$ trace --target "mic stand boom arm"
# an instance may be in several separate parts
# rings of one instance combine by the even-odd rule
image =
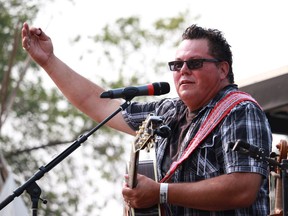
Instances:
[[[84,135],[80,135],[77,140],[74,141],[71,145],[55,158],[45,166],[41,166],[37,172],[22,185],[15,190],[14,189],[13,193],[0,203],[0,211],[11,202],[15,199],[14,198],[19,196],[26,190],[29,195],[30,195],[32,203],[32,210],[33,216],[37,216],[38,201],[39,201],[41,193],[41,188],[37,185],[36,181],[43,177],[45,173],[49,172],[52,168],[53,168],[68,156],[75,150],[79,147],[80,147],[82,143],[86,141],[89,136],[90,136],[106,123],[116,115],[123,110],[127,108],[130,104],[130,100],[126,100],[120,107],[109,116],[101,122],[95,127],[85,134]],[[44,203],[47,201],[43,201]]]
[[[282,192],[283,212],[283,216],[288,216],[288,159],[282,159],[282,162],[278,162],[273,159],[269,157],[267,157],[267,154],[264,149],[251,145],[240,140],[238,140],[234,143],[232,142],[227,144],[231,149],[232,147],[232,151],[237,151],[240,153],[248,155],[258,160],[266,162],[272,167],[278,167],[281,169],[282,187]]]

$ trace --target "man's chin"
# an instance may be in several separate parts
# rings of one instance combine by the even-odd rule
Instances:
[[[187,100],[191,100],[194,96],[195,95],[191,93],[191,89],[190,91],[186,90],[181,90],[183,91],[178,92],[179,97],[184,101]]]

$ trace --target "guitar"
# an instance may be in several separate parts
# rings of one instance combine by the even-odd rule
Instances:
[[[136,137],[131,149],[131,153],[130,160],[128,167],[128,187],[132,188],[136,187],[137,183],[137,173],[144,175],[156,181],[157,181],[156,166],[153,160],[149,160],[139,161],[139,155],[141,150],[145,149],[149,151],[154,145],[155,139],[155,135],[164,135],[160,132],[161,130],[161,126],[163,121],[161,117],[150,114],[143,122],[136,134]],[[150,216],[161,216],[160,205],[156,205],[149,208],[136,209],[126,206],[124,210],[124,215],[135,216],[143,216],[141,215]],[[170,130],[163,126],[164,130]]]
[[[275,187],[275,202],[274,213],[272,214],[269,215],[271,216],[279,216],[283,215],[283,210],[282,191],[282,184],[281,169],[278,167],[276,167],[275,182],[276,180]],[[277,149],[279,150],[279,154],[277,158],[277,160],[280,164],[282,160],[283,159],[287,159],[288,145],[286,141],[284,140],[280,140],[280,143],[276,145]]]

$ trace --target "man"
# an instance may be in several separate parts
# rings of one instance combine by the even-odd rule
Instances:
[[[269,215],[267,180],[268,172],[267,164],[256,160],[248,156],[229,150],[228,143],[239,139],[270,151],[272,139],[270,128],[266,117],[255,101],[251,100],[245,100],[234,106],[224,118],[180,165],[166,182],[161,184],[143,175],[137,175],[137,185],[134,189],[124,186],[122,191],[124,200],[133,208],[145,208],[160,203],[164,203],[165,215]],[[169,126],[173,132],[169,138],[161,139],[156,143],[156,147],[159,181],[164,177],[173,162],[179,161],[191,140],[197,133],[215,107],[228,95],[237,91],[232,70],[232,54],[229,46],[219,30],[206,29],[193,25],[186,29],[176,53],[175,60],[168,64],[173,73],[174,82],[179,98],[161,100],[150,103],[140,103],[134,102],[125,110],[106,124],[111,127],[123,132],[133,135],[149,113],[163,116],[165,124]],[[99,95],[105,90],[75,72],[54,55],[51,39],[40,29],[30,27],[25,23],[22,30],[22,42],[23,46],[34,60],[44,69],[70,102],[97,122],[101,121],[120,106],[121,100],[100,99]]]

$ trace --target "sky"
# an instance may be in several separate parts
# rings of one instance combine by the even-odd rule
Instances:
[[[176,15],[188,8],[191,13],[191,17],[200,16],[196,23],[204,27],[216,28],[223,32],[228,42],[231,46],[234,61],[233,66],[236,82],[240,83],[266,72],[279,69],[288,65],[288,59],[286,53],[288,49],[288,30],[287,25],[288,15],[287,11],[288,5],[288,1],[284,0],[270,1],[272,0],[243,0],[239,1],[223,0],[203,0],[199,1],[195,0],[159,0],[155,1],[111,0],[100,1],[90,0],[74,0],[74,3],[63,1],[57,1],[47,4],[39,14],[35,22],[29,24],[42,28],[52,39],[54,44],[55,52],[58,56],[77,71],[83,74],[97,73],[98,69],[93,55],[79,62],[79,53],[84,52],[90,45],[87,40],[82,41],[75,47],[71,47],[70,41],[77,35],[81,33],[84,38],[90,35],[96,35],[106,23],[111,23],[118,18],[136,15],[149,24],[158,18],[169,17]]]
[[[31,26],[40,27],[52,38],[56,55],[73,68],[85,76],[90,76],[102,70],[97,67],[97,62],[92,55],[80,61],[79,54],[83,53],[91,44],[86,40],[80,41],[78,45],[74,47],[70,43],[73,38],[80,33],[84,38],[90,35],[96,35],[106,23],[111,23],[118,18],[122,17],[126,17],[134,15],[138,16],[148,24],[158,18],[175,16],[184,11],[188,8],[191,13],[191,17],[200,16],[196,23],[204,27],[215,28],[221,30],[231,46],[234,61],[233,66],[235,77],[237,83],[245,82],[255,77],[261,77],[263,73],[276,70],[280,68],[288,66],[287,49],[288,51],[288,30],[287,26],[288,16],[287,10],[288,6],[288,1],[284,0],[237,0],[176,0],[157,0],[151,1],[121,0],[107,0],[103,1],[91,0],[74,0],[74,3],[63,1],[57,1],[46,3],[45,7],[40,11],[36,21],[27,21]],[[119,210],[121,206],[116,207],[112,206],[115,211]],[[111,215],[108,209],[106,214]]]

